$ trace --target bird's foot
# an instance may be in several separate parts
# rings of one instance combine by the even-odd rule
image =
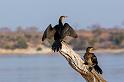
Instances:
[[[91,67],[89,67],[89,71],[91,72],[93,68]]]

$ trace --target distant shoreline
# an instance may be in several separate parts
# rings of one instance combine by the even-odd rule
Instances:
[[[14,55],[12,54],[17,55],[24,55],[22,54],[29,55],[39,54],[43,55],[44,54],[45,55],[51,53],[52,55],[53,51],[49,48],[47,48],[40,50],[42,51],[38,51],[34,48],[29,48],[27,49],[20,49],[10,50],[4,49],[0,49],[0,55]],[[100,54],[105,53],[115,54],[124,53],[124,49],[97,49],[99,50],[95,50],[94,53],[102,53]],[[82,53],[85,53],[85,50],[78,50],[80,51],[75,51],[80,54]]]
[[[124,54],[124,49],[97,49],[99,50],[95,50],[94,53],[103,54],[107,53],[112,54],[121,54],[119,53]],[[83,51],[75,51],[80,54],[81,53],[85,53],[85,50],[81,50]]]
[[[42,50],[37,51],[36,48],[29,48],[27,49],[16,49],[12,50],[6,49],[0,49],[0,55],[23,55],[23,54],[27,55],[40,54],[50,54],[48,53],[52,52],[52,50],[48,48],[46,48]]]

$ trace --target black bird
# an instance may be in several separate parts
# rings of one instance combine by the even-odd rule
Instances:
[[[52,49],[55,53],[56,50],[58,52],[62,47],[61,41],[67,36],[71,36],[72,37],[77,38],[77,35],[73,28],[67,23],[63,24],[63,19],[68,17],[66,16],[60,16],[59,20],[59,24],[58,24],[53,27],[52,27],[51,23],[44,32],[42,39],[43,42],[45,39],[48,39],[49,41],[52,45]]]
[[[93,67],[97,73],[102,74],[103,73],[102,69],[98,66],[98,63],[97,58],[92,51],[95,49],[92,47],[88,47],[86,50],[86,52],[84,56],[85,64],[90,66],[89,69],[91,71]]]

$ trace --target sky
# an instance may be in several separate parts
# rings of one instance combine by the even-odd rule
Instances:
[[[68,18],[64,20],[67,22],[72,26],[77,29],[84,28],[94,24],[100,24],[101,26],[110,27],[122,25],[124,25],[124,0],[0,0],[0,28],[3,27],[9,27],[13,29],[19,26],[27,27],[34,26],[38,27],[38,28],[43,30],[50,24],[54,25],[58,23],[58,20],[59,16],[64,15],[68,16]]]

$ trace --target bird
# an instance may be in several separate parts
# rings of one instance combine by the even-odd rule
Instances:
[[[52,49],[55,53],[56,50],[57,52],[62,48],[62,44],[61,43],[66,36],[70,36],[74,38],[77,38],[78,36],[74,29],[67,23],[64,23],[63,25],[63,21],[66,17],[67,19],[67,16],[60,16],[58,24],[53,27],[52,26],[51,24],[47,27],[43,34],[42,41],[46,40],[44,39],[49,39],[47,40],[51,43],[49,44],[52,44]]]
[[[84,55],[84,59],[85,63],[83,64],[89,65],[89,70],[91,71],[94,67],[95,71],[99,74],[102,74],[103,72],[101,68],[99,67],[98,63],[97,58],[94,54],[93,52],[94,48],[93,47],[89,47],[86,49],[86,53]]]

